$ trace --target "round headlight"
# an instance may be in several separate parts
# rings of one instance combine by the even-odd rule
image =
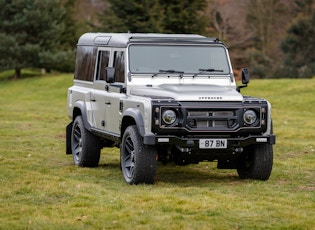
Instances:
[[[165,110],[162,115],[163,122],[168,125],[169,125],[173,124],[176,120],[177,119],[176,114],[173,110]]]
[[[252,110],[247,110],[243,115],[243,119],[246,124],[251,125],[255,123],[257,119],[257,117],[256,113]]]

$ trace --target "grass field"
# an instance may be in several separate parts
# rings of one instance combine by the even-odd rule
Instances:
[[[124,182],[119,167],[119,152],[117,148],[103,149],[99,168],[79,168],[73,165],[72,157],[65,154],[65,127],[69,121],[66,111],[66,97],[67,89],[72,83],[72,74],[64,75],[58,74],[35,77],[18,80],[0,80],[0,229],[222,229],[315,229],[315,83],[315,79],[291,80],[286,79],[274,80],[254,80],[242,92],[246,94],[266,98],[273,104],[274,130],[277,136],[277,143],[274,147],[274,166],[270,179],[266,181],[240,180],[235,170],[216,170],[216,163],[204,163],[182,167],[170,164],[165,166],[159,165],[155,185],[130,186]]]

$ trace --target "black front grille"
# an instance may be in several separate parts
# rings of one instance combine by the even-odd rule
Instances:
[[[228,131],[235,130],[238,126],[238,121],[237,110],[230,109],[228,110],[224,110],[220,109],[216,110],[210,109],[203,109],[199,108],[201,109],[187,109],[187,115],[186,119],[187,123],[186,124],[186,128],[190,130],[206,130],[211,131],[220,130],[224,131],[224,130]]]
[[[179,103],[172,101],[160,101],[154,101],[154,105],[152,108],[152,119],[153,123],[152,128],[152,132],[161,135],[183,135],[181,136],[190,135],[222,135],[226,136],[235,135],[245,135],[265,132],[267,127],[268,104],[263,100],[248,100],[244,102],[183,102]],[[177,116],[177,120],[174,124],[168,125],[164,124],[161,117],[163,110],[174,110]],[[243,120],[243,112],[249,109],[256,111],[259,121],[252,125],[245,124]]]

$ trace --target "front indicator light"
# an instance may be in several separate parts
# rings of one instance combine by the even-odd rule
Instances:
[[[255,123],[257,119],[257,117],[256,113],[252,110],[248,110],[243,114],[243,118],[244,122],[248,125],[251,125]]]

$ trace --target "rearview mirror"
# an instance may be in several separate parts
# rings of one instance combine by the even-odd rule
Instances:
[[[247,84],[249,83],[250,77],[249,72],[247,68],[243,68],[242,71],[242,83],[246,85]]]
[[[106,67],[106,82],[109,83],[114,83],[115,81],[115,68],[113,67]]]
[[[242,71],[242,83],[243,85],[237,87],[236,89],[239,93],[241,89],[247,87],[247,83],[248,84],[250,79],[249,72],[247,68],[243,68]]]

